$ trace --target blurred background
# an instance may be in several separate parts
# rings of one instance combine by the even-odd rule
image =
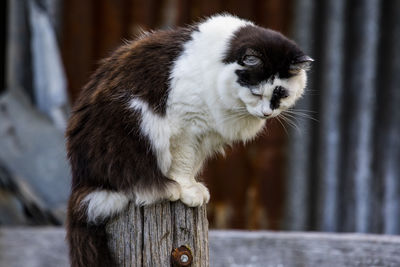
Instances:
[[[295,40],[315,61],[309,76],[309,83],[305,96],[296,106],[297,114],[290,114],[290,122],[268,121],[265,133],[255,141],[245,147],[239,145],[232,148],[225,158],[216,158],[209,161],[202,176],[210,189],[212,198],[208,206],[210,228],[219,228],[287,230],[400,234],[400,1],[358,0],[347,1],[343,0],[201,0],[10,0],[1,2],[0,152],[0,225],[60,225],[64,224],[66,203],[69,192],[70,174],[64,147],[64,131],[69,109],[101,59],[105,57],[125,40],[134,38],[141,30],[160,29],[188,24],[215,13],[228,12],[281,32]]]

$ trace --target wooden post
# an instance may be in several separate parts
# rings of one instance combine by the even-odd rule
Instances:
[[[205,206],[197,208],[189,208],[179,201],[175,202],[165,202],[145,207],[138,207],[131,203],[128,209],[110,222],[107,227],[107,231],[110,236],[109,245],[119,265],[124,267],[133,266],[139,267],[150,266],[172,266],[172,253],[175,249],[175,256],[183,260],[182,264],[177,266],[208,267],[209,263],[208,238],[208,224]],[[191,254],[192,258],[188,255],[182,256],[177,249],[185,245],[188,249],[184,254]],[[191,265],[188,265],[187,261],[192,261]],[[187,248],[180,248],[184,250]]]

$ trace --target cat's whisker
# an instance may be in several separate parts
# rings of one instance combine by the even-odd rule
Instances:
[[[230,121],[234,123],[238,121],[239,120],[247,118],[248,117],[243,115],[241,116],[231,117],[225,118],[220,122],[224,123],[228,123]]]
[[[245,118],[250,116],[250,114],[246,112],[247,113],[242,112],[242,113],[237,112],[239,113],[226,114],[226,115],[223,119],[222,121],[225,122],[232,120],[244,119]]]
[[[319,96],[322,94],[319,93],[305,92],[305,95],[310,96]]]
[[[287,110],[281,113],[288,115],[289,115],[289,114],[295,117],[299,117],[308,119],[313,120],[317,122],[319,122],[318,119],[315,118],[308,114],[301,112],[299,112]]]
[[[298,111],[308,113],[317,113],[317,111],[315,111],[304,109],[292,108],[287,109],[290,111]]]
[[[301,111],[287,110],[283,111],[285,112],[295,114],[302,114],[306,115],[311,116],[311,114]]]
[[[315,114],[318,114],[316,113],[318,112],[304,109],[299,109],[291,108],[282,112],[287,113],[288,113],[296,115],[308,116],[309,118],[316,119],[312,116]]]
[[[283,124],[279,116],[276,117],[277,120],[281,125],[285,132],[288,137],[289,137],[289,134],[284,124],[284,122]]]
[[[281,113],[280,115],[280,119],[281,117],[287,124],[300,133],[301,133],[301,130],[295,122],[296,118],[292,117],[293,118],[289,117],[288,118],[288,114],[285,114]]]
[[[298,115],[301,116],[315,119],[316,114],[314,113],[307,113],[300,111],[285,110],[285,111],[281,112],[285,114],[290,114],[296,116]]]
[[[279,118],[282,119],[285,125],[286,124],[288,126],[289,126],[295,130],[298,131],[297,127],[291,122],[289,122],[287,118],[281,117]]]
[[[223,119],[224,120],[236,119],[236,118],[240,117],[244,116],[243,115],[239,113],[240,114],[234,113],[232,114],[226,114]]]
[[[292,126],[293,129],[300,133],[302,132],[300,127],[293,121],[288,118],[283,119],[286,121],[287,121],[288,124]]]
[[[282,117],[285,118],[292,123],[297,126],[296,122],[298,122],[298,118],[290,114],[282,114]]]
[[[232,108],[231,111],[239,113],[248,113],[247,109],[244,107],[240,107],[238,108]]]

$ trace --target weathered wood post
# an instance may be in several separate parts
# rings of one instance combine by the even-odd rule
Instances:
[[[132,202],[126,211],[115,218],[108,224],[107,231],[110,236],[110,240],[109,245],[114,254],[117,261],[121,267],[162,266],[178,266],[209,267],[208,236],[208,224],[205,205],[198,208],[189,208],[179,201],[176,202],[165,202],[145,207],[137,207]],[[181,260],[180,264],[172,265],[172,253],[178,261]],[[189,249],[181,248],[181,251],[176,250],[182,246],[186,246]]]

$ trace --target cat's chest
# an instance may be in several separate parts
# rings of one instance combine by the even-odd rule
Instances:
[[[217,152],[222,152],[225,143],[222,137],[217,132],[205,132],[202,134],[195,134],[189,131],[185,131],[180,134],[173,136],[170,141],[171,141],[170,145],[171,161],[170,175],[175,175],[180,172],[186,170],[190,176],[195,177],[198,172],[201,168],[206,158]]]
[[[175,133],[179,135],[184,134],[182,135],[197,136],[203,135],[211,131],[215,128],[214,125],[215,124],[213,119],[210,115],[208,111],[200,107],[193,105],[194,106],[176,107],[174,108],[175,110],[171,116],[169,116],[170,120],[170,125],[176,129]]]

